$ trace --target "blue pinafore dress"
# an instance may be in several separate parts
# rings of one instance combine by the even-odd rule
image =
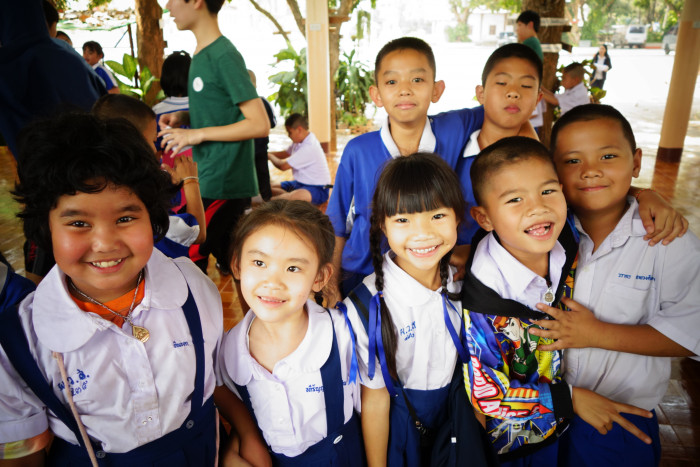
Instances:
[[[198,310],[191,292],[188,287],[188,297],[182,308],[193,340],[196,359],[195,384],[191,399],[191,409],[182,426],[158,439],[125,453],[108,453],[102,450],[100,442],[92,440],[93,449],[100,467],[118,466],[123,467],[199,467],[215,465],[217,454],[217,415],[212,396],[203,402],[205,360],[202,328]],[[15,369],[41,401],[72,431],[80,443],[79,447],[55,436],[47,460],[47,467],[67,467],[90,466],[90,461],[77,424],[70,410],[57,397],[43,376],[32,356],[15,307],[3,313],[0,323],[0,342]]]
[[[370,357],[368,362],[370,378],[374,375],[374,355],[379,358],[386,387],[391,397],[389,443],[387,453],[387,466],[392,467],[421,467],[430,461],[424,457],[430,454],[431,446],[424,445],[431,442],[429,435],[421,438],[421,431],[433,433],[448,421],[447,407],[450,390],[450,383],[441,388],[428,390],[404,388],[400,381],[391,377],[387,369],[381,334],[381,319],[379,311],[379,293],[373,296],[363,283],[347,295],[352,301],[369,336],[369,349]],[[450,320],[448,306],[454,308],[443,295],[444,320],[447,327],[460,355],[457,366],[467,359],[464,343],[467,339],[463,325],[458,336]],[[344,304],[341,309],[347,314]]]
[[[359,418],[355,412],[348,422],[344,424],[344,395],[340,356],[334,328],[333,329],[333,340],[329,357],[320,369],[324,391],[323,391],[326,409],[327,429],[327,436],[298,456],[290,457],[270,451],[273,465],[283,467],[356,467],[365,465],[364,449],[362,439]],[[235,385],[244,403],[255,419],[255,414],[253,410],[249,393],[245,385]]]

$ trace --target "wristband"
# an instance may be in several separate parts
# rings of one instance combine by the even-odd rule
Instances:
[[[188,179],[183,182],[183,186],[187,186],[185,185],[190,184],[194,183],[199,184],[198,179],[194,178],[192,179]]]
[[[181,179],[181,181],[193,180],[198,181],[198,176],[186,176]]]
[[[635,196],[635,200],[639,203],[639,197],[643,192],[648,191],[656,192],[655,190],[650,188],[646,188],[639,191]]]

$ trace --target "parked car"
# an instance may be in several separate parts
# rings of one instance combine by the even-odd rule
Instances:
[[[672,51],[676,51],[676,46],[678,30],[678,26],[676,25],[669,30],[663,37],[662,42],[662,47],[664,51],[667,55]]]
[[[511,43],[513,43],[517,42],[517,38],[515,33],[511,31],[506,31],[498,33],[497,45],[498,47]]]
[[[626,45],[630,47],[630,48],[635,47],[642,48],[646,45],[646,41],[647,31],[646,26],[640,25],[630,25],[627,29],[625,36]]]

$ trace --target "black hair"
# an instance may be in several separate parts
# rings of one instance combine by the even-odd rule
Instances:
[[[205,3],[207,7],[207,10],[212,14],[218,14],[218,13],[222,7],[224,2],[224,0],[205,0]],[[188,4],[189,0],[184,0],[186,4],[187,2]]]
[[[124,118],[130,122],[141,132],[145,130],[148,124],[156,119],[156,114],[148,105],[136,98],[123,94],[107,94],[100,97],[95,103],[92,108],[92,113],[102,119]]]
[[[63,31],[59,30],[58,32],[57,30],[56,38],[60,38],[61,36],[65,38],[65,40],[71,44],[72,44],[72,41],[70,37]]]
[[[298,113],[292,113],[285,121],[285,128],[295,128],[300,126],[307,130],[308,130],[308,122],[306,118],[302,115]]]
[[[48,26],[55,24],[59,21],[59,15],[57,10],[53,4],[47,0],[43,0],[42,3],[45,19]]]
[[[527,25],[530,21],[533,23],[533,27],[535,32],[539,32],[540,22],[540,15],[536,12],[532,10],[525,10],[520,14],[516,20],[516,22],[520,22]]]
[[[429,44],[421,39],[413,37],[403,37],[392,40],[384,45],[377,55],[375,61],[374,78],[376,83],[378,83],[378,75],[383,59],[389,54],[393,52],[407,49],[416,51],[426,56],[433,73],[433,80],[436,76],[436,63],[433,51]]]
[[[604,57],[605,56],[609,56],[608,53],[608,46],[604,43],[600,43],[602,44],[598,45],[604,47],[605,51]],[[595,54],[599,56],[599,51]]]
[[[184,97],[188,95],[188,75],[191,62],[192,59],[188,53],[184,51],[178,51],[172,53],[164,60],[161,71],[160,84],[165,95],[171,97]]]
[[[602,119],[609,119],[618,122],[621,128],[624,137],[630,145],[632,153],[637,149],[636,142],[632,128],[629,122],[618,110],[611,106],[602,104],[587,104],[575,107],[560,117],[555,124],[552,130],[550,147],[553,155],[556,148],[558,133],[564,128],[572,123]]]
[[[403,213],[408,214],[432,210],[444,207],[453,209],[458,221],[462,222],[464,218],[465,202],[460,183],[455,173],[441,157],[431,153],[418,153],[405,157],[399,157],[388,162],[380,174],[374,194],[370,219],[370,248],[375,275],[375,285],[378,293],[384,290],[383,251],[386,240],[382,231],[387,217]],[[393,377],[397,377],[396,366],[397,331],[384,299],[380,294],[380,309],[382,324],[382,334],[389,372]],[[449,275],[448,269],[451,251],[440,260],[439,270],[444,293],[448,293],[446,288]],[[451,294],[447,294],[451,298],[455,298]]]
[[[583,79],[584,75],[584,68],[582,64],[577,62],[574,62],[564,67],[563,71],[573,77],[579,79]]]
[[[180,188],[173,184],[167,172],[162,171],[152,149],[133,125],[123,119],[101,120],[92,115],[79,113],[62,115],[49,120],[35,122],[21,131],[18,143],[18,181],[13,192],[15,199],[24,206],[18,216],[24,220],[24,232],[27,239],[32,240],[48,251],[52,250],[51,234],[49,226],[49,212],[56,207],[60,197],[66,195],[72,196],[79,192],[88,193],[97,193],[109,186],[129,188],[144,203],[149,215],[155,241],[164,237],[169,225],[168,212],[171,200]]]
[[[477,205],[483,205],[483,194],[489,180],[495,173],[508,166],[531,159],[539,159],[551,165],[554,171],[554,165],[547,149],[544,145],[535,139],[519,136],[514,136],[501,139],[485,148],[476,156],[470,170],[471,183]]]
[[[255,208],[241,219],[236,226],[228,252],[228,262],[232,270],[239,269],[243,245],[246,239],[262,228],[268,225],[275,225],[291,231],[312,247],[318,257],[320,268],[327,264],[332,263],[335,244],[335,233],[329,218],[316,207],[306,201],[277,199],[269,201]],[[323,297],[322,292],[315,292],[315,299],[320,305]]]
[[[95,41],[88,41],[83,44],[82,50],[85,51],[85,49],[87,49],[103,57],[104,57],[103,49],[99,43]]]
[[[482,72],[482,85],[485,86],[488,76],[496,65],[502,61],[509,58],[519,58],[530,62],[535,68],[537,72],[538,82],[538,86],[541,86],[543,74],[543,65],[542,61],[536,53],[529,47],[519,43],[511,43],[498,48],[489,56]]]

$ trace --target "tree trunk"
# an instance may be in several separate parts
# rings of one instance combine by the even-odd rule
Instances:
[[[140,67],[148,67],[153,75],[159,78],[161,73],[165,43],[163,37],[163,32],[160,26],[160,22],[162,15],[162,9],[156,0],[136,0],[136,11],[138,60]],[[160,89],[160,82],[154,82],[146,96],[144,96],[144,101],[150,105],[155,104],[156,96]]]
[[[541,19],[546,18],[565,18],[565,0],[523,0],[522,9],[525,10],[529,9],[538,12]],[[554,87],[556,79],[556,72],[559,55],[558,53],[544,53],[543,74],[542,87],[552,90]],[[542,44],[561,44],[562,26],[551,26],[543,27],[541,26],[537,36]],[[547,110],[543,117],[543,125],[540,137],[543,144],[548,147],[550,139],[553,116],[553,107],[547,103]]]

